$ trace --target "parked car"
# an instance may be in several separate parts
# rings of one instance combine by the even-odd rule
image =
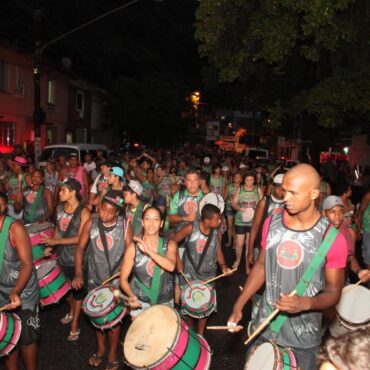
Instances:
[[[89,153],[92,154],[93,158],[96,157],[96,152],[99,150],[103,151],[105,158],[107,155],[108,150],[105,145],[101,144],[74,143],[70,144],[58,144],[45,146],[41,154],[39,161],[39,167],[45,167],[47,160],[51,157],[56,159],[60,156],[65,156],[66,160],[72,153],[76,153],[80,161],[83,161],[85,153]]]

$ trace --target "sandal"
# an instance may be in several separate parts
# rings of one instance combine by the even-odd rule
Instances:
[[[67,339],[69,341],[77,341],[79,339],[80,331],[79,329],[75,332],[70,331],[68,336]]]
[[[232,269],[238,268],[239,267],[239,263],[235,261],[232,266]]]
[[[60,321],[63,325],[69,324],[73,319],[73,315],[68,312]]]
[[[119,368],[119,364],[118,361],[110,362],[108,360],[105,370],[117,370]]]
[[[95,353],[89,358],[88,362],[90,366],[95,367],[99,367],[101,364],[104,358],[104,355],[98,355]]]

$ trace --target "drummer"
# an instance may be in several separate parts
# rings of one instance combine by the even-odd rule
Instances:
[[[74,276],[75,257],[75,253],[80,234],[85,223],[91,218],[90,211],[82,205],[80,196],[81,186],[77,180],[71,178],[60,185],[59,196],[61,203],[57,206],[56,213],[56,225],[53,238],[46,238],[43,240],[48,247],[45,252],[48,256],[54,248],[57,247],[58,263],[68,278],[72,280]],[[78,323],[82,304],[85,294],[84,290],[72,290],[70,294],[66,297],[66,301],[69,307],[69,311],[66,314],[60,321],[63,325],[71,324],[70,330],[67,341],[78,341],[80,332]]]
[[[228,321],[229,326],[235,326],[242,318],[243,307],[254,294],[265,284],[265,290],[258,313],[252,322],[253,331],[267,319],[274,307],[287,315],[279,315],[261,334],[253,344],[274,340],[280,345],[291,348],[296,358],[300,368],[313,370],[317,368],[316,356],[321,342],[321,323],[323,310],[336,305],[340,298],[343,286],[348,248],[344,237],[339,232],[326,255],[326,260],[319,265],[315,275],[308,283],[303,296],[289,294],[296,290],[299,282],[311,264],[314,256],[318,250],[329,226],[329,220],[322,217],[316,208],[316,200],[319,195],[320,177],[314,168],[307,164],[299,164],[292,168],[284,175],[282,187],[285,192],[285,210],[281,213],[268,217],[264,223],[260,254],[245,283],[242,292],[234,305],[232,313]]]
[[[84,262],[84,257],[87,246],[89,246],[87,281],[87,289],[89,292],[100,285],[111,276],[118,272],[126,249],[128,246],[132,245],[132,229],[130,223],[121,216],[124,205],[124,200],[122,196],[122,191],[109,190],[103,198],[99,210],[99,217],[88,220],[83,227],[75,254],[75,276],[72,283],[73,289],[82,289],[84,282],[83,270]],[[90,366],[95,367],[99,367],[103,360],[106,351],[105,344],[107,336],[109,341],[109,349],[106,369],[111,370],[118,369],[117,353],[121,329],[121,325],[118,324],[114,327],[104,332],[95,328],[96,339],[97,343],[97,350],[88,360]],[[114,282],[118,285],[118,281]]]
[[[344,216],[344,204],[341,198],[335,195],[331,195],[325,198],[322,206],[324,214],[332,223],[345,236],[349,248],[348,252],[349,266],[351,271],[356,275],[358,279],[365,283],[370,280],[370,270],[361,268],[360,264],[355,256],[355,251],[356,233],[350,226],[346,224]]]
[[[54,213],[54,202],[53,195],[50,190],[44,187],[44,172],[38,169],[35,169],[31,176],[31,187],[26,188],[23,192],[23,196],[14,204],[14,209],[19,213],[23,208],[23,223],[26,224],[48,221],[51,219]]]
[[[21,334],[16,349],[4,358],[7,369],[15,370],[18,369],[18,355],[20,350],[26,370],[36,370],[37,366],[37,360],[38,342],[40,334],[40,324],[38,308],[39,298],[39,291],[36,273],[32,263],[31,249],[30,240],[27,231],[22,224],[6,215],[7,207],[7,197],[5,193],[0,193],[0,223],[1,227],[0,238],[0,249],[4,248],[4,254],[2,260],[0,260],[0,308],[8,304],[8,309],[17,314],[21,320],[22,326]]]
[[[159,208],[150,205],[143,213],[143,226],[142,233],[134,237],[134,244],[129,245],[125,254],[123,264],[121,270],[121,279],[120,284],[122,289],[128,296],[131,309],[131,317],[134,319],[144,310],[155,304],[164,304],[174,307],[174,293],[173,272],[176,266],[176,260],[177,246],[174,241],[165,239],[160,236],[160,230],[163,225],[163,216]],[[129,284],[129,278],[132,272],[132,277]]]
[[[212,204],[205,204],[201,211],[201,220],[187,224],[174,235],[173,240],[176,242],[186,239],[185,252],[182,259],[178,256],[177,263],[177,268],[179,272],[184,274],[190,282],[197,281],[205,281],[215,277],[217,270],[217,261],[223,273],[227,274],[231,271],[226,265],[221,246],[221,232],[219,228],[221,224],[221,213],[219,208]],[[186,321],[189,326],[196,329],[197,333],[203,336],[207,325],[208,317],[202,318],[196,321],[192,318],[187,316]],[[183,277],[180,277],[180,285],[182,290],[187,288],[187,284]],[[215,300],[215,308],[216,306],[216,298]]]

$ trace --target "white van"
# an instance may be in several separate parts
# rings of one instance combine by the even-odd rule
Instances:
[[[39,167],[45,167],[47,162],[48,158],[52,157],[52,158],[56,159],[60,156],[65,156],[66,160],[72,153],[76,153],[80,161],[83,161],[85,153],[89,153],[95,158],[97,150],[103,151],[105,157],[107,157],[107,148],[105,145],[101,144],[74,143],[71,144],[58,144],[45,146],[41,154],[39,162]]]

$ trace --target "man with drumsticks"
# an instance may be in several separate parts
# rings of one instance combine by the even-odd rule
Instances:
[[[185,281],[183,277],[180,278],[180,285],[183,291],[187,287],[187,283],[206,281],[215,277],[217,269],[217,261],[221,269],[224,274],[231,274],[231,270],[226,265],[221,246],[221,232],[219,228],[221,223],[221,213],[219,208],[212,204],[205,204],[201,211],[201,220],[190,223],[186,225],[174,235],[173,240],[177,242],[186,238],[185,248],[185,252],[182,260],[178,259],[177,264],[178,271],[189,280]],[[189,326],[196,329],[197,333],[203,336],[207,325],[208,316],[204,317],[199,316],[199,319],[194,320],[194,318],[187,315],[185,319]],[[216,309],[216,296],[214,302],[214,309]]]
[[[252,323],[252,330],[256,329],[276,308],[286,315],[279,314],[262,332],[254,344],[274,340],[278,345],[292,348],[300,369],[309,370],[317,368],[316,356],[320,347],[322,310],[333,306],[339,301],[344,281],[348,248],[346,240],[340,232],[334,241],[326,244],[329,248],[325,260],[319,261],[312,279],[307,282],[307,286],[302,296],[294,294],[302,277],[312,267],[311,263],[320,247],[325,235],[331,231],[328,220],[320,215],[315,204],[319,194],[320,178],[316,170],[308,164],[299,164],[288,171],[283,178],[282,187],[285,193],[285,210],[281,213],[268,217],[264,224],[261,243],[262,248],[257,261],[245,283],[242,291],[233,308],[228,324],[231,328],[242,319],[242,310],[250,298],[265,284],[265,290],[259,310]]]
[[[26,370],[36,370],[37,366],[37,355],[38,343],[40,332],[40,324],[38,308],[39,298],[39,291],[35,269],[33,267],[30,241],[29,236],[27,231],[20,221],[16,221],[8,216],[6,216],[7,206],[7,197],[5,193],[0,193],[0,225],[1,229],[0,236],[0,307],[8,306],[6,308],[19,316],[22,326],[20,337],[18,344],[12,352],[4,358],[7,369],[16,370],[18,367],[18,348],[20,349]]]

